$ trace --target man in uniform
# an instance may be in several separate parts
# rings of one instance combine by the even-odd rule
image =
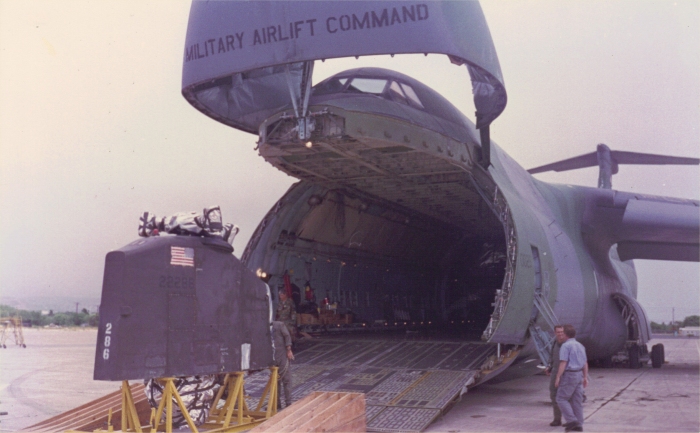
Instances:
[[[557,389],[555,385],[560,361],[560,349],[561,345],[565,339],[565,336],[562,325],[557,325],[554,327],[555,335],[555,339],[550,354],[550,362],[545,370],[545,374],[550,377],[550,384],[549,388],[550,392],[550,397],[553,407],[554,418],[550,425],[551,426],[561,426],[561,411],[556,401]]]
[[[285,324],[292,339],[292,343],[296,338],[296,310],[293,302],[287,295],[286,290],[282,289],[278,291],[279,297],[279,301],[276,312],[276,320],[284,323]]]
[[[566,432],[573,431],[583,431],[583,390],[588,384],[588,367],[585,349],[575,338],[576,332],[572,325],[564,325],[563,329],[565,337],[560,349],[560,361],[555,383],[557,390],[556,400],[564,418],[567,422],[563,424]]]
[[[284,390],[285,407],[289,407],[292,403],[291,394],[291,382],[292,378],[291,371],[291,360],[295,360],[292,350],[292,342],[290,334],[285,324],[279,321],[274,321],[272,324],[274,363],[278,368],[278,392],[277,394],[278,408],[281,408],[280,400],[282,389]]]

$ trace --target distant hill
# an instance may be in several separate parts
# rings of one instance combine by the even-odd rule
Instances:
[[[100,298],[75,296],[29,296],[25,297],[7,296],[0,296],[0,304],[10,306],[18,309],[30,311],[52,310],[56,313],[61,312],[76,312],[76,303],[78,303],[78,312],[85,308],[91,313],[97,312],[100,304]]]

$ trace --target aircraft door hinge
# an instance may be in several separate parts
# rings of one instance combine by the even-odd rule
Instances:
[[[308,117],[309,99],[311,94],[312,86],[312,80],[314,65],[314,61],[308,61],[304,63],[301,86],[301,93],[300,97],[301,107],[301,117]]]
[[[299,140],[304,141],[310,138],[315,126],[313,119],[309,114],[309,100],[312,89],[312,80],[314,65],[314,61],[308,61],[303,63],[303,68],[300,83],[296,83],[292,75],[289,65],[286,65],[285,74],[295,117],[297,122],[296,128]]]
[[[311,137],[311,133],[315,130],[315,123],[311,117],[307,116],[308,117],[299,118],[297,125],[298,136],[300,140],[307,140]]]

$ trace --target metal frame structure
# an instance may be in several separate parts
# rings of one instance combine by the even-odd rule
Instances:
[[[178,392],[174,382],[176,378],[169,377],[157,379],[163,386],[163,393],[158,408],[152,408],[149,424],[151,433],[162,431],[172,433],[173,429],[173,400],[180,410],[191,432],[196,433],[200,431],[215,432],[236,432],[248,430],[266,421],[277,413],[278,379],[278,367],[270,367],[270,377],[257,405],[254,410],[250,410],[246,402],[244,392],[245,372],[237,372],[227,373],[223,384],[217,393],[206,421],[198,428],[190,416]],[[129,382],[124,380],[121,388],[122,402],[121,421],[122,431],[141,433],[145,432],[140,423]],[[112,412],[110,408],[107,423],[107,431],[115,431],[112,422]],[[160,422],[165,412],[165,422]],[[267,400],[267,408],[263,408]]]
[[[208,419],[201,427],[210,432],[237,432],[251,429],[277,414],[278,377],[278,367],[270,367],[270,377],[257,405],[254,411],[249,409],[244,396],[244,372],[228,373],[225,378],[224,384],[219,390],[212,404]],[[228,393],[223,405],[219,408],[219,403],[223,396],[225,389]],[[262,410],[267,397],[267,410]],[[190,427],[194,433],[197,429]],[[235,419],[232,418],[235,413]]]
[[[506,268],[504,278],[501,289],[497,290],[495,296],[493,305],[494,309],[488,324],[482,335],[482,340],[489,341],[494,334],[502,317],[504,316],[506,307],[512,291],[515,277],[515,271],[517,255],[517,234],[509,206],[499,189],[497,185],[493,185],[484,174],[474,169],[470,178],[475,188],[492,211],[496,216],[503,227],[506,240]]]
[[[0,325],[2,326],[2,330],[0,334],[0,347],[5,348],[7,339],[11,336],[14,340],[16,345],[26,348],[24,340],[22,325],[22,318],[18,316],[10,317],[0,318]],[[11,335],[9,330],[11,327]]]

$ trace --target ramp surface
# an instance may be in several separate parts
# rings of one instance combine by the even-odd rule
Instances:
[[[22,432],[52,432],[75,431],[93,431],[97,429],[108,429],[108,412],[112,411],[111,423],[114,430],[118,431],[122,428],[121,423],[122,401],[122,391],[118,390],[80,406],[20,430]],[[147,425],[151,410],[145,394],[143,383],[134,383],[130,386],[136,410],[142,425]],[[120,384],[116,383],[113,385],[118,388]]]
[[[408,431],[422,431],[472,382],[476,379],[486,361],[497,352],[495,346],[476,342],[415,341],[344,339],[315,339],[298,343],[292,370],[294,387],[292,397],[295,402],[316,391],[339,392],[359,392],[365,394],[367,430],[383,432]],[[246,392],[256,402],[267,382],[267,374],[263,372],[246,378]]]

